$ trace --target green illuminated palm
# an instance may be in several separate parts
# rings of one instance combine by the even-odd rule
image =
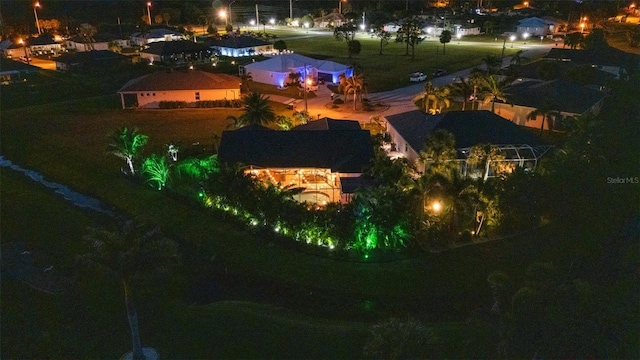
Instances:
[[[142,149],[146,144],[148,140],[148,136],[143,134],[139,134],[137,128],[130,129],[126,127],[123,127],[118,130],[109,136],[109,144],[107,150],[107,152],[121,158],[126,160],[131,174],[135,174],[135,170],[133,161],[139,154]]]
[[[156,154],[152,154],[151,156],[145,159],[142,165],[142,172],[148,177],[148,182],[153,183],[157,186],[158,190],[161,190],[166,184],[169,178],[170,171],[169,170],[169,165],[166,160],[165,156],[160,156]]]

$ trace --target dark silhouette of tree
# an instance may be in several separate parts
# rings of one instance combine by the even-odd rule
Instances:
[[[349,58],[353,57],[352,56],[351,49],[349,46],[350,41],[354,40],[357,29],[357,26],[351,22],[347,22],[342,25],[335,28],[334,31],[334,38],[339,41],[344,41],[347,46],[348,54]]]
[[[439,40],[443,45],[443,55],[447,54],[446,53],[446,44],[450,42],[452,38],[452,35],[450,31],[448,30],[444,30],[441,34]]]
[[[388,44],[392,34],[389,32],[384,30],[384,26],[380,25],[373,28],[373,31],[374,35],[380,39],[380,47],[379,54],[383,56],[383,47],[387,45]]]
[[[418,17],[412,17],[410,18],[406,18],[404,19],[400,28],[397,32],[396,37],[396,42],[402,42],[406,44],[406,50],[405,55],[409,55],[409,46],[413,50],[411,55],[413,60],[415,57],[415,46],[419,44],[424,40],[422,28],[423,28],[423,20]]]

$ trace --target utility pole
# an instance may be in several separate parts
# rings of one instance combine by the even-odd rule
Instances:
[[[307,69],[307,65],[305,62],[304,67],[304,73],[303,84],[304,94],[305,112],[305,116],[307,115],[308,111],[307,92]]]
[[[256,2],[255,7],[255,12],[256,20],[256,24],[257,24],[261,23],[259,21],[259,16],[258,5]]]
[[[290,0],[290,10],[289,8],[290,12],[290,19],[293,19],[292,4],[293,0]]]

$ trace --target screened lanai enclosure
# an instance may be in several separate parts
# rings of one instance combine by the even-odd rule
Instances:
[[[473,147],[458,149],[459,158],[458,161],[460,174],[466,177],[486,179],[510,173],[517,168],[522,168],[527,172],[535,170],[539,162],[539,159],[550,150],[553,146],[547,145],[532,146],[524,144],[519,145],[495,145],[491,147],[497,150],[497,153],[485,158],[480,161],[474,157],[473,151]]]

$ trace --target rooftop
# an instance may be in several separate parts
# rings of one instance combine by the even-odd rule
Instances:
[[[180,90],[195,90],[218,89],[238,89],[240,85],[241,79],[235,76],[224,74],[215,74],[197,70],[181,70],[179,71],[159,71],[130,80],[117,92],[145,91]]]

